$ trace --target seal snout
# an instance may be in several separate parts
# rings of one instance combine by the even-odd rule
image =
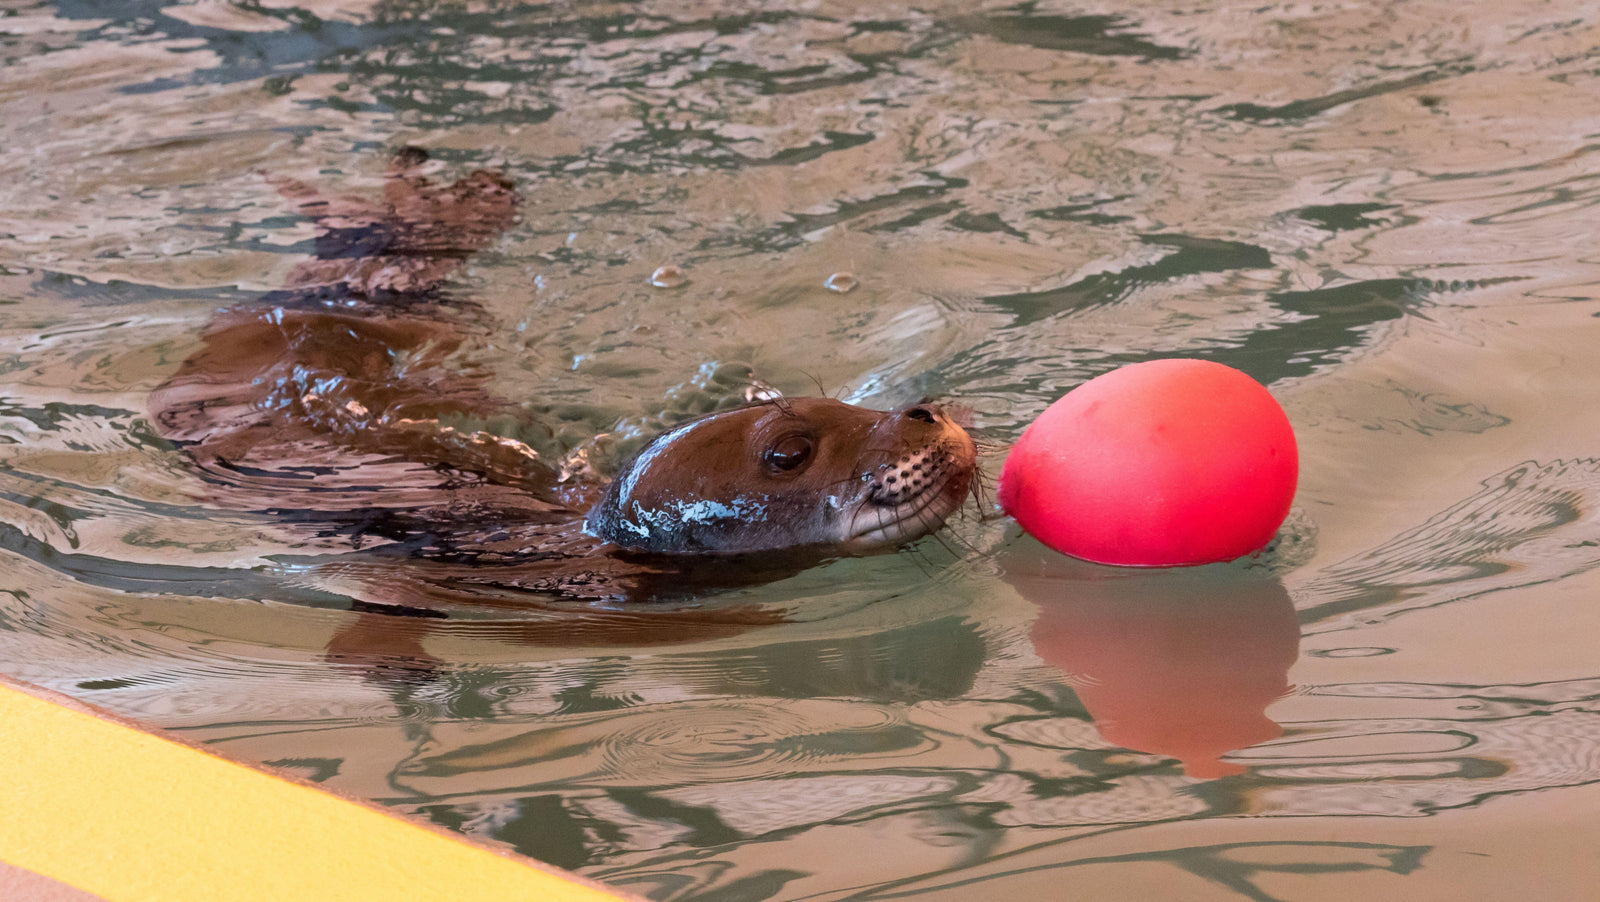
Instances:
[[[940,446],[929,446],[902,456],[895,462],[883,465],[872,475],[867,497],[871,503],[886,506],[897,506],[921,495],[928,490],[943,485],[954,462],[953,457]]]
[[[866,484],[858,510],[851,519],[852,544],[861,547],[902,542],[936,530],[965,500],[975,465],[975,448],[967,431],[939,406],[924,402],[885,416],[879,427],[877,462],[862,468],[861,477]]]

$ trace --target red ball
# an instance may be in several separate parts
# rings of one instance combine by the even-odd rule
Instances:
[[[1264,548],[1288,514],[1298,478],[1298,453],[1293,431],[1283,410],[1263,386],[1240,371],[1218,363],[1188,359],[1165,359],[1122,367],[1083,384],[1052,404],[1023,434],[1006,461],[999,480],[999,504],[1033,536],[1058,551],[1099,563],[1150,567],[1194,565],[1231,560]]]

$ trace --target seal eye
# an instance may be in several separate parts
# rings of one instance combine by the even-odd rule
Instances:
[[[814,441],[806,435],[795,434],[782,437],[770,445],[763,454],[763,461],[769,469],[775,472],[790,472],[798,469],[808,462],[814,449]]]

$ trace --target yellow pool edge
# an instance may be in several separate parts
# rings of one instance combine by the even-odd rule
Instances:
[[[638,899],[601,885],[284,776],[260,771],[149,730],[60,694],[0,677],[0,862],[112,902],[280,902],[297,899],[337,902],[394,902],[398,900],[540,900],[544,902],[613,902]]]

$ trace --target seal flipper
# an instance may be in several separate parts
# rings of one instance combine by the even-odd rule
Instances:
[[[440,288],[473,252],[489,244],[515,221],[519,199],[506,175],[478,170],[453,183],[436,183],[424,174],[425,151],[402,147],[389,171],[382,201],[324,195],[298,180],[273,179],[279,191],[315,223],[316,256],[297,265],[284,289],[218,314],[204,331],[204,344],[151,398],[152,417],[165,436],[184,445],[201,461],[224,460],[261,468],[293,469],[328,445],[482,475],[491,482],[546,495],[558,476],[527,443],[464,425],[490,418],[528,419],[521,409],[488,391],[486,374],[455,366],[451,356],[473,335],[472,305],[449,300]]]

